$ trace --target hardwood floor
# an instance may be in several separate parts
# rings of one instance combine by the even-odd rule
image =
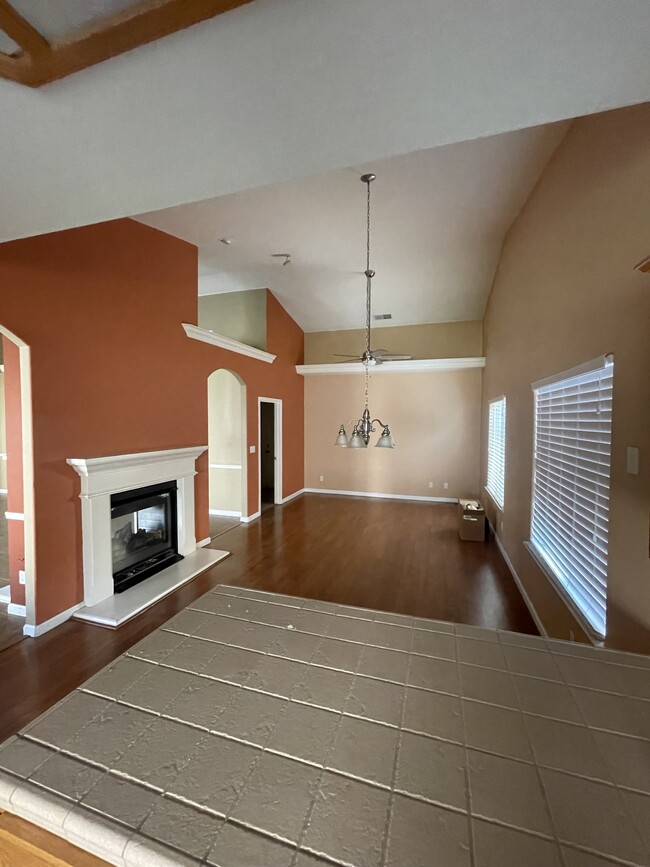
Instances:
[[[450,505],[343,497],[310,494],[265,512],[257,522],[240,525],[218,537],[211,546],[231,551],[233,555],[115,631],[71,620],[38,639],[25,640],[0,653],[0,688],[2,692],[0,741],[15,732],[200,595],[220,583],[236,585],[395,612],[536,634],[537,630],[495,543],[460,542],[456,532],[456,506]]]

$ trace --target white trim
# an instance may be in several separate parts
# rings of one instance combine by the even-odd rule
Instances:
[[[209,509],[209,514],[215,516],[230,517],[234,517],[241,518],[241,511],[229,510],[213,509]]]
[[[7,454],[5,453],[0,453],[0,460],[2,460],[6,461],[7,459]]]
[[[9,584],[0,589],[0,604],[10,604],[11,598],[11,588]]]
[[[282,498],[281,504],[285,504],[305,493],[305,489],[303,488],[287,496]]]
[[[456,370],[476,368],[484,368],[486,361],[485,357],[466,357],[462,358],[421,359],[402,361],[389,361],[370,366],[371,374],[382,373],[399,373],[452,371]],[[362,361],[357,362],[302,365],[296,365],[296,372],[302,376],[319,375],[361,374],[366,371]]]
[[[8,602],[7,612],[8,614],[17,616],[26,617],[26,606]]]
[[[564,379],[570,378],[594,371],[603,369],[613,363],[613,355],[603,355],[584,363],[542,379],[536,381],[532,383],[531,387],[533,391],[541,389]]]
[[[305,487],[303,492],[308,493],[363,497],[369,498],[392,499],[410,501],[440,503],[457,503],[459,498],[453,497],[436,497],[426,496],[404,495],[374,492],[369,492],[342,490],[314,488]]]
[[[260,517],[261,513],[261,510],[260,510],[248,516],[242,516],[240,520],[244,523],[249,523],[255,520]]]
[[[23,628],[23,634],[28,637],[38,637],[60,625],[71,618],[79,609],[83,607],[83,603],[78,603],[70,608],[41,623],[33,625],[27,623]]]
[[[597,634],[578,607],[561,584],[532,541],[524,541],[524,546],[562,601],[568,609],[580,627],[585,633],[593,646],[604,646],[603,637]]]
[[[183,323],[182,325],[188,337],[216,346],[222,349],[259,360],[268,363],[273,363],[277,356],[207,329],[187,323]]]
[[[261,403],[275,404],[274,417],[274,445],[275,449],[274,472],[274,504],[282,504],[283,472],[282,458],[283,452],[283,442],[282,438],[283,430],[282,407],[282,399],[258,396],[258,432],[257,443],[258,465],[258,513],[261,514]]]
[[[6,489],[0,489],[0,495],[6,495],[8,494],[8,490]]]
[[[242,470],[242,464],[217,464],[209,463],[209,469],[223,469]]]
[[[547,639],[548,633],[517,573],[499,537],[492,527],[493,534],[498,548],[514,580],[530,614],[534,621],[541,636]]]
[[[209,536],[204,539],[197,542],[197,548],[200,548],[205,547],[210,544],[211,540],[212,541],[210,536]]]
[[[4,513],[6,520],[23,521],[26,519],[24,513],[14,512],[10,512],[8,511]]]

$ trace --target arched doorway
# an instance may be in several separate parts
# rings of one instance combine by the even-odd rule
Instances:
[[[208,377],[208,446],[210,533],[211,539],[238,524],[242,516],[247,514],[246,386],[238,374],[226,369],[218,369]]]
[[[7,490],[7,508],[3,509],[0,520],[6,521],[7,533],[11,583],[6,611],[13,617],[20,617],[23,634],[31,636],[36,635],[35,586],[35,547],[31,373],[30,348],[12,332],[0,324],[0,338],[3,344],[2,377],[2,397],[5,408],[6,433],[4,453],[8,459],[5,465],[3,490]],[[24,582],[24,594],[21,586]]]

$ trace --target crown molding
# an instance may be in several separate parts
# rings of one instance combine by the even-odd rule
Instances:
[[[379,373],[401,373],[451,371],[485,367],[486,357],[467,357],[463,358],[421,359],[403,361],[389,361],[370,366],[370,370],[373,375]],[[304,376],[321,375],[361,374],[365,372],[364,365],[361,361],[358,362],[325,364],[297,365],[296,369],[297,373]]]
[[[183,327],[188,337],[216,346],[225,350],[249,357],[268,363],[273,363],[277,356],[260,349],[248,345],[210,330],[191,324],[183,323]]]

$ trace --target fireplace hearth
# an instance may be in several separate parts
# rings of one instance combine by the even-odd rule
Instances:
[[[120,593],[184,558],[178,553],[177,534],[177,487],[175,483],[167,483],[114,494],[111,497],[111,545],[114,592]]]

